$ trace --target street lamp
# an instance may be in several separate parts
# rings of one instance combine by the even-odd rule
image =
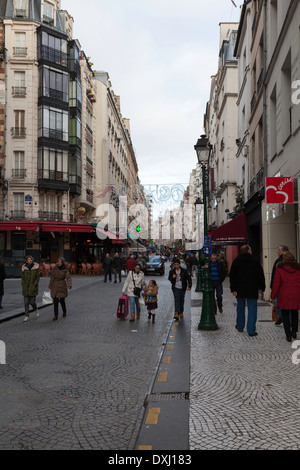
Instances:
[[[200,229],[200,216],[201,212],[199,209],[200,207],[203,203],[200,197],[198,197],[195,202],[196,213],[197,217],[197,222],[198,242],[199,246],[198,247],[198,266],[197,283],[196,287],[195,292],[203,292],[203,281],[202,277],[201,258],[201,250]]]
[[[199,330],[215,330],[219,328],[216,322],[213,304],[213,291],[211,286],[211,282],[209,268],[209,253],[206,248],[204,251],[204,281],[203,296],[201,318],[198,327]],[[199,164],[201,165],[202,172],[204,213],[204,236],[207,241],[208,234],[207,209],[207,193],[206,189],[207,181],[207,167],[209,160],[211,148],[208,144],[208,138],[203,134],[200,139],[198,139],[197,143],[194,147],[196,151]]]

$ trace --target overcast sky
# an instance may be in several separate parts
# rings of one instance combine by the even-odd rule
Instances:
[[[61,0],[61,8],[67,10],[75,20],[74,37],[79,40],[84,51],[94,64],[92,69],[105,71],[109,73],[114,93],[121,97],[121,110],[123,117],[130,118],[132,139],[138,163],[141,184],[188,183],[190,173],[196,165],[196,154],[193,147],[203,130],[203,118],[210,91],[210,77],[217,72],[219,47],[219,22],[239,22],[241,1],[235,0],[236,8],[230,0],[84,0]]]

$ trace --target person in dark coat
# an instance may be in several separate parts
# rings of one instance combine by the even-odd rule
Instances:
[[[3,263],[0,263],[0,309],[2,309],[2,300],[4,293],[4,281],[6,277],[5,268]]]
[[[106,255],[103,263],[104,273],[104,282],[107,282],[107,276],[109,276],[110,283],[112,280],[112,263],[113,261],[108,252]]]
[[[112,261],[112,266],[114,274],[114,282],[117,283],[117,277],[119,277],[119,282],[121,282],[121,276],[122,262],[119,256],[119,253],[115,253],[115,255]]]
[[[277,251],[278,257],[275,261],[273,265],[271,277],[270,289],[271,288],[272,290],[274,278],[278,263],[282,262],[283,260],[283,253],[289,251],[289,249],[287,245],[280,245],[277,247]],[[281,310],[278,306],[278,303],[277,298],[275,299],[279,318],[275,323],[276,326],[279,326],[282,322],[282,314]]]
[[[171,283],[174,296],[175,304],[175,309],[174,320],[178,320],[179,318],[183,318],[184,309],[184,305],[186,290],[191,290],[192,284],[191,276],[188,271],[180,266],[180,259],[174,259],[173,263],[173,267],[169,273],[169,278],[168,278]]]
[[[223,283],[226,277],[226,273],[224,263],[219,260],[217,254],[213,253],[210,260],[209,267],[211,280],[211,284],[213,291],[213,299],[214,309],[215,315],[217,312],[217,305],[221,314],[223,311],[222,305],[223,303],[223,287],[222,283]],[[215,297],[216,294],[216,299]]]
[[[247,300],[248,311],[247,330],[248,336],[256,336],[257,306],[258,295],[265,291],[265,276],[261,265],[252,255],[252,251],[250,245],[244,245],[241,249],[241,254],[233,261],[230,272],[230,290],[237,299],[237,316],[236,327],[238,331],[243,332],[245,325],[245,310],[246,302]]]
[[[72,284],[71,277],[69,272],[69,268],[64,258],[58,258],[57,264],[52,271],[50,280],[49,287],[54,304],[54,316],[53,320],[58,320],[58,307],[60,302],[63,312],[63,317],[66,317],[66,308],[65,299],[68,295],[68,289],[72,289]]]
[[[271,294],[272,299],[278,298],[278,306],[282,312],[283,323],[287,341],[291,342],[292,336],[295,340],[297,338],[298,324],[298,311],[300,308],[300,263],[297,263],[292,252],[288,251],[283,253],[283,262],[278,263],[273,282]],[[290,313],[292,326],[290,328]]]
[[[25,322],[29,320],[29,306],[31,305],[38,318],[39,314],[36,302],[36,297],[38,294],[38,288],[40,277],[39,264],[34,262],[33,256],[28,255],[25,259],[25,263],[22,267],[21,281],[22,283],[22,294],[24,298],[25,316],[23,321]]]

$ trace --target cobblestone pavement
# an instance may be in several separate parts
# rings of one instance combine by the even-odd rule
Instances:
[[[31,314],[29,322],[23,323],[20,317],[0,324],[0,340],[5,342],[7,350],[6,365],[0,365],[1,400],[0,405],[0,450],[32,449],[37,450],[79,449],[90,450],[128,450],[133,448],[144,400],[149,390],[158,365],[159,358],[173,319],[173,300],[169,283],[166,278],[158,277],[160,287],[159,310],[154,326],[148,321],[145,307],[142,317],[138,322],[120,321],[116,318],[117,302],[121,292],[121,284],[104,284],[102,279],[90,286],[86,284],[83,289],[71,292],[67,300],[68,316],[64,319],[60,316],[58,321],[52,322],[53,306],[42,309],[38,318]]]
[[[277,328],[271,320],[271,305],[261,301],[258,311],[257,337],[249,337],[246,332],[240,333],[235,329],[235,310],[234,299],[229,290],[228,279],[224,284],[224,313],[217,315],[218,331],[199,331],[200,308],[192,308],[192,314],[190,416],[190,450],[255,450],[266,449],[271,450],[300,449],[299,437],[300,421],[299,381],[300,367],[292,362],[292,356],[295,350],[286,340],[282,325]],[[202,294],[193,293],[193,300],[202,298]]]

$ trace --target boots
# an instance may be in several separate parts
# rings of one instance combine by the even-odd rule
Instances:
[[[152,314],[152,324],[156,323],[155,322],[155,314]]]
[[[131,317],[129,321],[132,322],[135,320],[135,314],[131,314]]]
[[[175,312],[174,316],[174,320],[178,320],[179,318],[178,312]]]

